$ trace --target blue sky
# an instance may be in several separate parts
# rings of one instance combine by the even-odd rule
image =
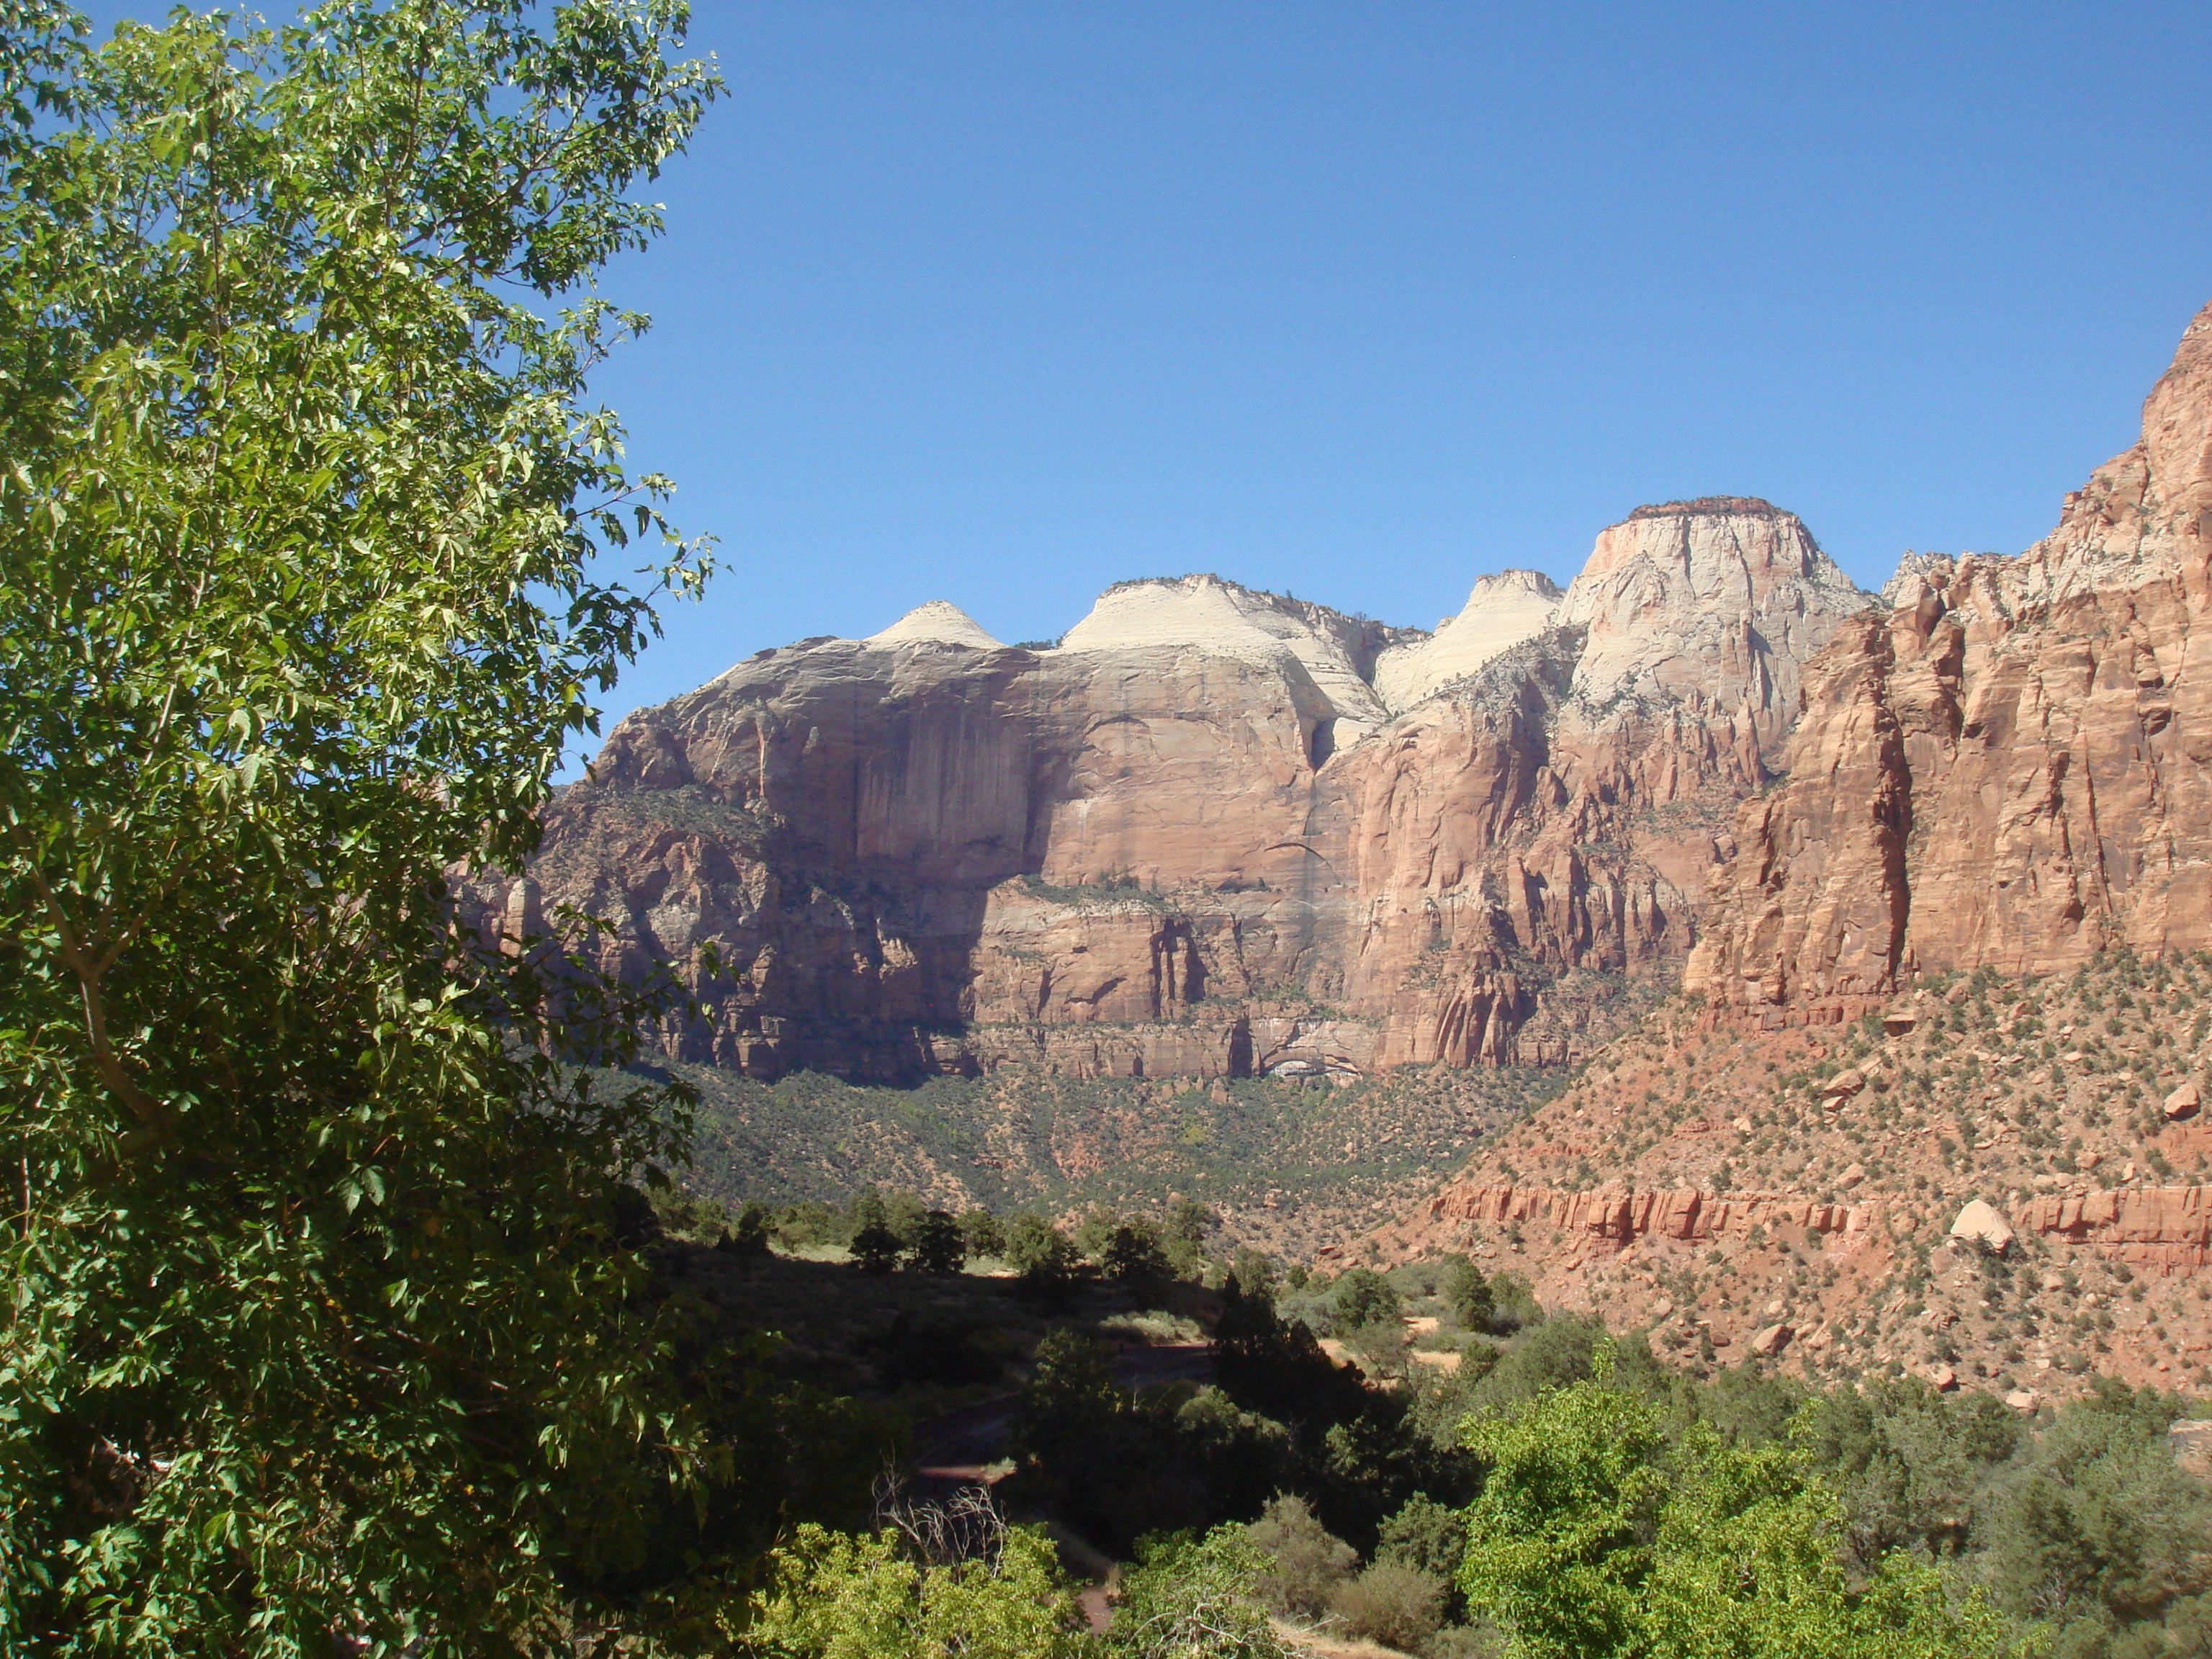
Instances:
[[[2020,550],[2050,528],[2062,494],[2135,436],[2140,401],[2212,282],[2212,8],[2191,4],[1483,4],[1098,0],[1079,3],[698,0],[693,45],[717,54],[732,92],[652,192],[669,208],[668,238],[610,273],[605,290],[657,318],[596,385],[629,423],[632,460],[676,477],[678,521],[720,538],[725,571],[609,698],[609,714],[685,690],[766,644],[875,629],[924,599],[951,598],[1006,641],[1058,635],[1112,580],[1204,569],[1395,621],[1434,625],[1483,571],[1521,564],[1571,579],[1597,532],[1640,502],[1706,493],[1759,494],[1798,512],[1853,577],[1878,586],[1904,548]]]

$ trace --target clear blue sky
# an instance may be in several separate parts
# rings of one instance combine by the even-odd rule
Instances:
[[[2141,399],[2212,285],[2212,6],[2192,4],[1527,4],[1085,0],[1084,3],[698,0],[693,45],[717,54],[732,92],[659,185],[672,233],[611,273],[606,290],[657,319],[597,382],[629,424],[633,462],[675,477],[678,522],[720,536],[726,570],[609,698],[609,716],[689,688],[766,644],[873,630],[924,599],[951,598],[1006,641],[1060,635],[1113,580],[1203,569],[1395,621],[1434,625],[1483,571],[1520,564],[1571,579],[1597,532],[1640,502],[1706,493],[1759,494],[1797,512],[1855,579],[1879,586],[1904,548],[2021,550],[2051,527],[2063,493],[2135,436]]]

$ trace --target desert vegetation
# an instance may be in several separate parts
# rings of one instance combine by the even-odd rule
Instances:
[[[2195,1265],[2203,1251],[2188,1220],[2212,1147],[2201,1102],[2212,957],[2179,951],[2155,960],[2109,951],[2060,975],[1931,975],[1850,1024],[1756,1032],[1708,1029],[1689,1000],[1678,1000],[1597,1056],[1561,1096],[1480,1148],[1466,1182],[1512,1183],[1538,1190],[1704,1193],[1707,1201],[1768,1202],[1774,1220],[1727,1226],[1710,1239],[1647,1238],[1575,1267],[1587,1304],[1653,1329],[1655,1343],[1680,1364],[1727,1364],[1729,1346],[1779,1323],[1793,1332],[1787,1364],[1829,1381],[1869,1373],[1940,1375],[2050,1397],[2077,1392],[2103,1371],[2165,1386],[2206,1387],[2208,1322]],[[1534,1220],[1456,1240],[1494,1271],[1509,1267],[1561,1294],[1560,1263],[1580,1256],[1576,1236]],[[2025,1221],[2002,1251],[1960,1249],[1947,1235],[1964,1206],[1979,1200]],[[2130,1206],[2125,1237],[2080,1221],[2084,1203]],[[1826,1206],[1832,1232],[1807,1229],[1808,1206]]]
[[[2186,1652],[2198,1641],[2212,1489],[2175,1463],[2168,1427],[2199,1409],[2185,1397],[2103,1382],[2076,1400],[2031,1414],[1974,1389],[1944,1393],[1916,1378],[1816,1387],[1752,1364],[1694,1376],[1593,1318],[1546,1310],[1510,1274],[1488,1278],[1464,1258],[1325,1273],[1236,1245],[1198,1206],[1149,1216],[1093,1210],[1063,1228],[1034,1212],[957,1218],[969,1236],[1027,1240],[1028,1257],[978,1252],[951,1276],[916,1253],[931,1215],[912,1194],[869,1189],[849,1204],[747,1211],[771,1243],[749,1254],[730,1243],[729,1213],[706,1201],[663,1200],[668,1250],[747,1328],[783,1332],[787,1365],[858,1402],[926,1460],[957,1443],[1001,1516],[1048,1528],[1115,1586],[1120,1610],[1171,1595],[1220,1595],[1243,1650],[1354,1638],[1414,1655],[1682,1652],[1802,1650],[2102,1654]],[[881,1226],[904,1253],[875,1267],[836,1242]],[[1007,1405],[1001,1440],[959,1442],[959,1425],[993,1416],[993,1401]],[[1119,1610],[1107,1641],[1131,1638]]]
[[[699,1096],[691,1185],[721,1200],[842,1200],[870,1182],[924,1192],[939,1206],[1156,1206],[1181,1194],[1230,1216],[1255,1244],[1283,1254],[1310,1253],[1395,1213],[1453,1168],[1484,1137],[1550,1099],[1565,1084],[1563,1073],[1531,1067],[1410,1067],[1370,1079],[1085,1079],[1022,1074],[933,1078],[905,1086],[862,1083],[805,1071],[763,1082],[707,1066],[672,1068]]]

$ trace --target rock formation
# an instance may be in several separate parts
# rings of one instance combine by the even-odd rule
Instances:
[[[1746,805],[1735,829],[1739,854],[1716,879],[1705,937],[1690,962],[1685,984],[1722,1006],[1794,1019],[1850,1018],[1922,972],[1986,965],[2011,975],[2069,967],[2116,946],[2149,953],[2212,943],[2212,307],[2190,325],[2172,366],[2145,402],[2142,439],[2068,497],[2055,532],[2020,557],[1908,556],[1885,592],[1888,612],[1853,617],[1803,671],[1806,714],[1787,750],[1785,787]]]
[[[1649,1330],[1659,1352],[1694,1365],[1729,1364],[1778,1322],[1798,1333],[1776,1361],[1820,1379],[1889,1368],[2048,1397],[2079,1390],[2095,1370],[2166,1386],[2212,1387],[2212,1305],[2198,1294],[2212,1256],[2212,1127],[2163,1108],[2212,1068],[2212,951],[2149,959],[2116,952],[2039,982],[1980,973],[1920,988],[1878,1018],[1848,1024],[1720,1023],[1682,1000],[1668,1004],[1605,1048],[1557,1099],[1484,1142],[1466,1170],[1372,1236],[1383,1261],[1464,1251],[1486,1269],[1521,1274],[1547,1304],[1595,1312],[1618,1328]]]
[[[771,1074],[797,1065],[882,1078],[1018,1063],[1077,1075],[1238,1075],[1286,1067],[1351,1075],[1410,1061],[1565,1060],[1629,979],[1668,982],[1692,941],[1707,874],[1729,852],[1733,810],[1765,785],[1796,714],[1802,660],[1870,598],[1853,589],[1793,516],[1753,499],[1713,498],[1644,508],[1601,536],[1589,567],[1564,595],[1534,572],[1488,576],[1433,636],[1202,576],[1117,584],[1054,649],[1003,647],[951,604],[933,601],[866,640],[821,639],[757,654],[696,691],[623,720],[592,769],[548,809],[544,847],[524,882],[477,895],[492,921],[518,933],[567,904],[611,920],[605,964],[630,975],[666,962],[691,971],[705,1013],[668,1039],[671,1054]],[[690,964],[711,942],[725,971],[705,979]]]
[[[1548,577],[1534,571],[1509,570],[1479,579],[1461,613],[1442,619],[1435,634],[1386,649],[1377,659],[1374,677],[1375,692],[1389,709],[1400,713],[1425,700],[1454,681],[1476,672],[1508,649],[1543,633],[1554,621],[1562,592]]]

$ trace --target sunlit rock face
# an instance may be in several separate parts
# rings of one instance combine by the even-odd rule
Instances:
[[[1729,854],[1732,810],[1761,787],[1794,708],[1802,659],[1864,604],[1791,514],[1733,497],[1644,508],[1600,537],[1589,568],[1566,592],[1528,570],[1481,577],[1462,611],[1432,634],[1389,626],[1205,574],[1117,584],[1051,649],[1003,647],[950,601],[932,601],[865,640],[821,639],[757,654],[696,691],[621,722],[592,769],[547,811],[545,843],[524,884],[479,896],[499,918],[547,917],[568,904],[614,924],[596,949],[629,976],[672,962],[694,977],[702,1013],[666,1038],[672,1053],[770,1073],[802,1065],[878,1078],[1018,1063],[1084,1074],[1239,1074],[1287,1066],[1346,1073],[1412,1062],[1559,1061],[1602,1029],[1625,984],[1673,973],[1694,938],[1706,874]],[[695,966],[703,944],[716,947],[719,972]]]
[[[1788,786],[1744,807],[1735,832],[1741,850],[1716,882],[1711,925],[1689,969],[1689,984],[1722,1006],[1801,1020],[1850,1015],[1922,971],[1990,965],[2010,975],[2072,967],[2101,950],[2124,945],[2145,954],[2212,945],[2212,307],[2197,316],[2144,407],[2142,439],[2069,495],[2054,533],[2022,555],[1905,556],[1878,612],[1854,618],[1802,671],[1806,710],[1787,748]]]
[[[1509,570],[1479,578],[1462,611],[1441,622],[1433,635],[1393,647],[1378,658],[1374,678],[1376,693],[1393,713],[1401,713],[1481,668],[1507,650],[1544,632],[1553,622],[1562,592],[1548,577],[1534,571]]]

